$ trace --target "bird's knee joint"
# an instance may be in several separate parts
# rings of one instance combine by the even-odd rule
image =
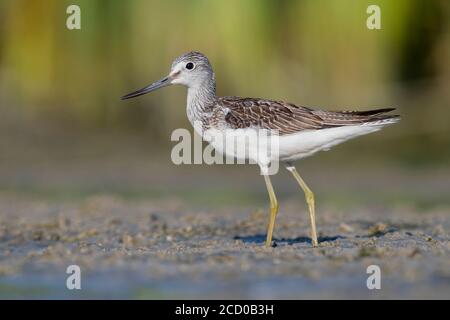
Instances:
[[[313,192],[310,191],[306,193],[306,198],[307,202],[315,203],[314,202],[314,196]]]
[[[277,212],[279,208],[279,204],[277,203],[272,203],[271,205],[271,209],[273,212]]]

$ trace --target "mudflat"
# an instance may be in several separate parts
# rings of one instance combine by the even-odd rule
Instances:
[[[77,158],[65,161],[9,162],[0,167],[0,298],[136,298],[141,299],[188,298],[375,298],[450,298],[450,219],[449,172],[445,170],[407,170],[383,167],[370,170],[340,165],[338,171],[331,166],[315,166],[308,163],[298,166],[316,194],[318,228],[320,244],[318,248],[311,248],[309,218],[303,196],[297,185],[286,172],[272,180],[281,204],[274,235],[274,247],[266,248],[264,244],[268,215],[268,201],[262,178],[257,169],[239,166],[215,167],[157,165],[140,156],[139,160],[121,157],[117,159],[81,161]],[[66,289],[67,269],[69,265],[79,265],[81,272],[81,290]],[[381,273],[381,290],[367,288],[367,268],[372,265],[379,266]]]
[[[285,199],[276,228],[274,248],[264,247],[267,212],[263,210],[252,211],[251,207],[208,209],[187,208],[183,201],[130,199],[109,195],[97,195],[78,200],[45,200],[4,193],[0,198],[0,297],[8,298],[202,298],[450,298],[450,252],[448,211],[436,208],[431,212],[413,211],[400,207],[390,210],[378,208],[354,208],[350,211],[333,210],[331,206],[321,207],[318,216],[320,243],[318,248],[311,248],[308,215],[298,199]],[[82,289],[73,291],[66,289],[66,268],[73,264],[79,265],[82,273]],[[381,290],[369,290],[366,285],[367,276],[366,270],[369,265],[378,265],[381,271]]]

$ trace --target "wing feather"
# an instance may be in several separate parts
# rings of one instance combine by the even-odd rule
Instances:
[[[218,104],[227,111],[225,119],[228,125],[236,129],[240,128],[257,127],[272,130],[278,130],[279,135],[284,135],[296,133],[305,130],[316,130],[333,127],[362,124],[370,122],[394,118],[399,117],[395,115],[386,115],[386,113],[396,109],[389,108],[365,111],[332,111],[316,110],[303,106],[299,106],[281,101],[275,101],[262,99],[231,97],[223,97],[218,99]]]

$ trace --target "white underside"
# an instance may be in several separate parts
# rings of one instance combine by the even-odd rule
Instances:
[[[280,152],[279,156],[281,161],[295,161],[312,155],[320,151],[326,151],[339,144],[356,137],[378,131],[384,127],[385,125],[393,123],[392,121],[388,122],[382,122],[351,126],[346,126],[324,129],[313,131],[306,131],[295,134],[280,137]]]
[[[234,130],[230,129],[223,131],[212,129],[205,132],[204,137],[219,153],[238,159],[246,159],[258,164],[262,167],[275,160],[286,162],[298,160],[312,155],[320,151],[327,150],[343,142],[356,137],[378,131],[385,126],[397,122],[394,120],[384,120],[381,121],[351,126],[346,126],[317,130],[309,130],[294,134],[281,136],[270,136],[261,134],[264,131],[253,129],[244,129]],[[235,143],[228,143],[234,139]],[[257,136],[255,132],[260,132]]]

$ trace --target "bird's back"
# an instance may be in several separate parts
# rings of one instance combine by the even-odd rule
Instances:
[[[280,136],[298,133],[305,130],[317,130],[345,126],[359,125],[376,122],[392,123],[398,121],[399,115],[386,114],[396,109],[392,108],[387,108],[364,111],[332,111],[318,110],[281,101],[253,98],[225,97],[218,98],[217,104],[225,111],[225,121],[228,126],[235,129],[253,127],[277,131]]]

